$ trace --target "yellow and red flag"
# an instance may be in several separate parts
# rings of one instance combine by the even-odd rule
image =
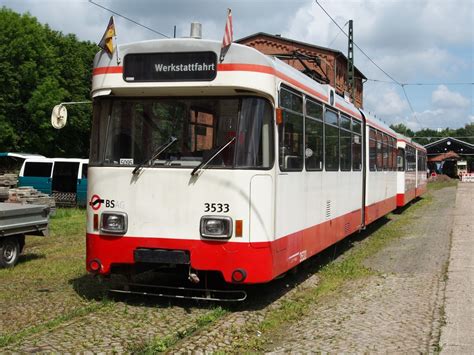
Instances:
[[[112,54],[114,50],[113,39],[116,35],[114,20],[113,16],[110,17],[109,23],[105,32],[103,36],[98,45],[101,48],[110,54]]]

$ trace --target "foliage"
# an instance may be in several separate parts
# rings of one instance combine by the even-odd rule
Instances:
[[[50,126],[50,116],[53,107],[60,102],[89,100],[92,62],[97,47],[89,42],[81,42],[73,35],[65,35],[39,23],[37,19],[28,14],[20,15],[4,7],[0,11],[0,94],[0,151],[24,151],[51,156],[88,157],[91,113],[91,105],[71,106],[68,125],[59,132]]]

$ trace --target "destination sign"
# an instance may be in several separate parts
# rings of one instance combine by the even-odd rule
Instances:
[[[155,82],[178,81],[211,81],[216,77],[217,69],[217,55],[213,52],[187,52],[185,53],[151,53],[127,54],[124,59],[124,80],[130,82]]]

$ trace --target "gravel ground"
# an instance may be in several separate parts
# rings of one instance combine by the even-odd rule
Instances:
[[[84,352],[89,351],[96,352],[100,351],[111,352],[126,352],[136,348],[139,344],[144,344],[156,338],[164,338],[184,330],[196,321],[198,317],[209,310],[200,308],[189,309],[177,306],[135,305],[119,302],[87,315],[62,324],[58,327],[51,330],[46,330],[27,338],[19,344],[2,349],[2,351],[29,352]]]

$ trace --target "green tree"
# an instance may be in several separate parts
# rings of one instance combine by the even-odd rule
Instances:
[[[407,137],[413,137],[415,134],[412,130],[405,126],[404,124],[400,123],[401,124],[394,125],[390,125],[390,128],[399,133]]]
[[[28,14],[20,15],[2,6],[0,13],[0,151],[26,151],[51,156],[88,157],[91,113],[90,105],[72,109],[69,123],[60,133],[50,126],[50,115],[54,105],[66,101],[89,101],[92,62],[97,48],[94,43],[78,41],[74,35],[65,35],[39,23],[35,18]]]

